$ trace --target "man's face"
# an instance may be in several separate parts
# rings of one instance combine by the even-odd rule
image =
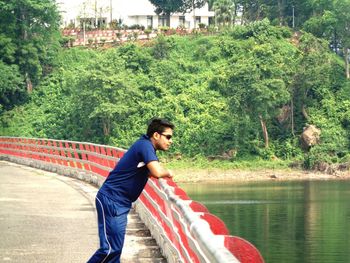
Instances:
[[[169,149],[173,141],[172,142],[173,131],[171,128],[167,128],[161,133],[155,133],[154,136],[156,140],[155,141],[155,147],[157,150],[161,150],[165,151]]]

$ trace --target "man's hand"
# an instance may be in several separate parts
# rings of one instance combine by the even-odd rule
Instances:
[[[174,177],[174,173],[170,170],[168,170],[169,174],[170,175],[167,177],[172,178]]]

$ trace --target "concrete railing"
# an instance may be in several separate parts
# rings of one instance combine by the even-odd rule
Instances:
[[[259,263],[264,261],[258,250],[254,246],[244,239],[230,235],[226,225],[218,218],[210,213],[205,206],[190,199],[183,190],[176,185],[171,179],[158,179],[151,178],[135,205],[136,210],[157,241],[169,263],[182,262],[206,262],[210,263],[241,262]],[[114,147],[89,143],[69,141],[29,138],[7,137],[0,137],[0,159],[22,164],[91,182],[100,187],[110,171],[124,154],[125,150]]]

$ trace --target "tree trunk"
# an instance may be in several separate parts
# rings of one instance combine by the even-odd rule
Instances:
[[[263,119],[261,115],[259,115],[259,117],[263,133],[265,144],[265,148],[268,148],[269,146],[269,140],[268,133],[266,125],[266,123]]]
[[[349,62],[349,49],[348,47],[344,47],[344,56],[345,62],[346,78],[349,79],[350,79],[350,75]]]
[[[171,28],[170,27],[170,13],[166,15],[166,23],[167,27]]]
[[[30,94],[32,92],[33,88],[32,82],[28,73],[26,71],[25,76],[26,84],[27,88],[27,92]]]
[[[244,22],[246,10],[244,6],[242,9],[241,19],[240,23],[241,21],[240,25],[244,25]]]
[[[19,12],[20,19],[16,19],[19,21],[16,23],[20,22],[20,25],[19,23],[22,33],[22,38],[23,40],[27,40],[28,39],[28,35],[26,27],[26,23],[27,11],[24,7],[20,7]]]
[[[302,113],[305,119],[308,120],[309,120],[309,117],[304,104],[303,106],[302,104]]]
[[[22,24],[23,28],[22,29],[22,36],[21,36],[24,42],[28,39],[28,34],[25,23],[27,15],[27,10],[21,7],[20,10],[20,20]],[[24,69],[24,73],[26,84],[27,92],[30,93],[32,92],[33,88],[32,82],[27,70],[28,69]]]
[[[98,22],[97,13],[97,0],[95,0],[94,8],[95,16],[95,29],[97,29]]]
[[[237,6],[236,1],[232,1],[234,2],[234,14],[232,15],[234,15],[232,23],[233,23],[233,25],[234,27],[236,23],[237,13]]]
[[[256,15],[256,19],[257,21],[260,20],[260,11],[261,13],[260,3],[257,8]]]
[[[246,2],[246,5],[245,3],[242,9],[242,14],[241,25],[244,25],[248,23],[250,14],[249,6]]]
[[[193,19],[193,26],[194,24],[193,29],[196,29],[196,20],[195,7],[194,0],[192,0],[192,5]]]
[[[279,20],[279,25],[282,26],[283,24],[283,5],[282,0],[278,0],[278,4]]]
[[[293,136],[295,136],[294,129],[294,101],[293,96],[292,94],[291,103],[291,131]]]
[[[104,136],[109,136],[110,132],[110,122],[107,120],[103,120],[103,130]]]
[[[334,28],[333,37],[333,44],[335,53],[339,55],[338,45],[338,41],[337,32]]]

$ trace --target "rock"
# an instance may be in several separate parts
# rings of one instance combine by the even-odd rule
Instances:
[[[322,131],[315,126],[313,125],[309,125],[305,127],[302,134],[301,135],[301,140],[303,148],[308,149],[312,146],[313,146],[319,143],[321,132]]]
[[[272,161],[278,161],[280,159],[276,156],[274,154],[271,158]]]
[[[181,160],[182,159],[182,155],[179,153],[175,153],[174,158],[177,160]]]
[[[232,149],[224,152],[220,155],[215,155],[209,156],[206,158],[210,161],[217,160],[230,160],[237,156],[237,151],[236,149]]]
[[[346,163],[342,163],[338,165],[337,169],[340,171],[344,171],[349,170],[350,166],[350,162]]]
[[[315,167],[315,170],[323,172],[325,172],[329,169],[329,165],[325,162],[318,162]]]
[[[223,153],[222,156],[227,159],[230,159],[236,157],[237,153],[237,150],[235,149],[230,149],[232,150],[228,150],[228,151]]]
[[[295,161],[289,164],[290,169],[291,168],[298,169],[302,169],[303,167],[303,162],[301,161]]]

